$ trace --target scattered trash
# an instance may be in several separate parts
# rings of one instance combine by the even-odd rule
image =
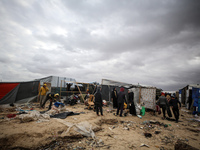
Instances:
[[[15,118],[16,116],[16,114],[9,114],[5,117],[10,118]]]
[[[143,143],[139,146],[141,147],[145,146],[149,148],[150,147],[146,144],[143,144]]]
[[[142,119],[142,116],[138,115],[136,116],[141,119]]]
[[[156,131],[153,133],[157,134],[161,133],[161,131]]]
[[[144,133],[145,137],[152,137],[152,134],[150,133]]]
[[[41,122],[45,121],[49,121],[50,117],[48,114],[40,114],[40,112],[38,111],[29,111],[28,114],[22,114],[17,117],[21,120],[22,123],[33,121],[38,121],[38,123]]]

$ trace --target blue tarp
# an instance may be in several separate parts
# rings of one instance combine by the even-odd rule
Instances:
[[[194,107],[198,107],[198,112],[200,112],[200,89],[198,88],[194,88],[193,86],[192,91],[192,98],[194,101],[193,107],[194,105]]]

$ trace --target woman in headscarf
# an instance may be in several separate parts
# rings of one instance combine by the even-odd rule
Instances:
[[[136,115],[136,111],[134,103],[134,94],[132,90],[130,88],[128,91],[128,102],[130,106],[129,108],[130,114],[135,115]]]
[[[111,94],[111,99],[113,103],[113,107],[114,109],[118,108],[117,96],[117,92],[116,88],[113,88],[113,90]]]
[[[97,116],[99,116],[99,109],[101,114],[103,117],[102,104],[103,106],[102,96],[100,90],[100,86],[99,88],[98,86],[97,91],[95,94],[95,105]]]

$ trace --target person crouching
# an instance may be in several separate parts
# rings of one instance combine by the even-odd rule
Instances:
[[[55,101],[56,101],[56,100],[59,96],[59,94],[58,93],[54,94],[53,93],[49,93],[48,95],[47,93],[47,96],[43,104],[42,103],[42,107],[43,109],[45,105],[48,100],[50,100],[50,102],[48,110],[50,110],[52,105],[52,102]]]

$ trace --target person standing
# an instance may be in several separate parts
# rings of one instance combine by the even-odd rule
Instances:
[[[122,87],[121,86],[120,91],[118,94],[118,100],[117,98],[118,103],[117,114],[115,115],[118,115],[119,114],[119,110],[120,110],[120,117],[122,117],[123,109],[124,108],[125,96],[124,88]]]
[[[169,104],[172,108],[174,116],[175,116],[176,122],[177,123],[178,123],[179,115],[179,108],[181,108],[181,105],[180,101],[176,98],[173,96],[172,96],[170,101]],[[178,102],[179,104],[180,106],[178,106]]]
[[[157,103],[160,107],[161,108],[162,108],[163,115],[163,119],[167,118],[166,117],[165,114],[166,113],[166,109],[168,106],[169,105],[166,97],[165,98],[165,94],[162,92],[160,97],[159,98]]]
[[[42,87],[41,87],[39,91],[38,98],[40,102],[40,108],[44,108],[42,106],[45,100],[46,95],[49,90],[47,86],[48,85],[44,83]]]
[[[99,109],[102,117],[103,116],[102,105],[103,105],[102,96],[100,90],[100,88],[97,88],[97,90],[95,94],[95,103],[96,113],[98,117],[99,115]]]
[[[128,91],[128,102],[130,106],[129,105],[129,110],[130,114],[135,115],[136,115],[136,111],[134,103],[134,94],[132,90],[130,88]]]
[[[116,88],[113,88],[113,90],[111,94],[111,99],[113,103],[113,107],[114,109],[118,108],[117,96],[117,92]]]
[[[50,102],[48,110],[50,110],[52,105],[52,102],[58,100],[56,99],[60,96],[59,95],[58,93],[54,94],[52,93],[48,93],[46,98],[43,104],[42,103],[42,107],[43,109],[45,105],[48,100],[50,100]]]

